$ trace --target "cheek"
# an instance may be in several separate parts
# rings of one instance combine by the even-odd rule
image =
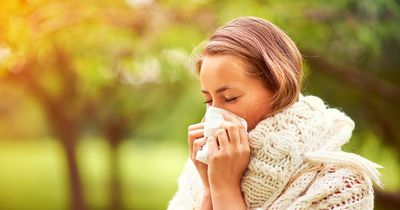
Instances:
[[[269,103],[270,97],[269,95],[252,94],[248,94],[235,104],[229,104],[221,108],[224,108],[234,113],[244,119],[245,119],[248,124],[248,129],[249,131],[253,129],[259,122],[266,118],[267,118],[268,114],[270,113],[271,107]]]
[[[238,116],[242,118],[247,121],[248,126],[248,130],[250,130],[254,127],[256,119],[255,121],[255,118],[254,113],[250,106],[235,106],[237,107],[233,107],[230,109],[226,109]]]
[[[246,112],[246,116],[245,118],[248,124],[248,129],[249,131],[253,129],[258,123],[260,121],[259,118],[258,113],[251,109],[254,109],[254,107],[249,107],[247,114]]]
[[[258,101],[256,101],[248,104],[252,104],[241,110],[243,113],[243,118],[246,119],[247,123],[248,123],[249,131],[253,129],[258,123],[266,118],[267,118],[268,114],[270,110],[268,106],[268,104]]]
[[[249,128],[253,123],[251,122],[255,120],[253,120],[251,106],[248,105],[248,103],[240,101],[242,102],[238,103],[226,106],[227,107],[220,107],[227,110],[244,119],[245,119],[248,125]]]

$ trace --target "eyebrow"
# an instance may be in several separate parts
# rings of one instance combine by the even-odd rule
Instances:
[[[228,89],[233,89],[233,87],[225,86],[223,86],[219,88],[216,90],[216,93],[219,93],[224,91]],[[205,90],[201,90],[202,94],[203,93],[209,94],[209,92]]]

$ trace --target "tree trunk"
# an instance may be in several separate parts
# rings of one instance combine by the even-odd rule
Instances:
[[[62,139],[63,147],[64,151],[65,151],[68,169],[70,192],[70,209],[73,210],[86,210],[86,204],[85,204],[83,191],[82,182],[79,173],[78,163],[75,152],[75,144],[76,140],[74,139],[64,139],[63,141]]]
[[[115,144],[111,143],[110,165],[110,170],[111,168],[110,175],[110,182],[111,180],[110,191],[111,195],[110,196],[111,201],[110,206],[111,210],[121,210],[122,208],[122,201],[121,196],[122,196],[120,180],[120,175],[119,171],[120,169],[119,165],[118,144]]]
[[[84,197],[84,192],[81,178],[79,172],[78,160],[75,152],[76,150],[76,145],[79,139],[79,129],[77,126],[79,121],[77,121],[75,117],[69,116],[67,112],[64,112],[59,104],[66,104],[64,103],[47,103],[47,115],[50,123],[51,123],[55,136],[60,140],[66,155],[67,167],[69,177],[70,195],[70,210],[86,210],[87,208]]]
[[[110,158],[110,192],[110,210],[122,210],[122,195],[120,179],[120,173],[118,148],[126,131],[126,122],[124,117],[116,116],[112,116],[113,118],[107,120],[107,122],[103,128],[104,134],[109,142],[111,147]]]

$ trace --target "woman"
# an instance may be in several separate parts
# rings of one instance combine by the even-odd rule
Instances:
[[[302,76],[302,56],[292,40],[278,27],[262,19],[254,17],[243,17],[234,20],[218,29],[208,39],[196,65],[206,104],[229,111],[224,114],[224,121],[214,136],[205,139],[203,122],[188,126],[188,140],[190,157],[180,178],[178,191],[170,202],[168,209],[175,210],[204,209],[226,209],[231,210],[254,209],[373,209],[373,196],[372,179],[380,186],[378,165],[354,154],[342,152],[340,147],[349,140],[355,123],[339,110],[327,107],[319,98],[312,96],[302,96],[300,92]],[[196,154],[205,144],[208,148],[208,165],[196,160]],[[247,132],[235,115],[247,120],[248,126]]]

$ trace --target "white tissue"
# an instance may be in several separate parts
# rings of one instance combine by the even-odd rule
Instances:
[[[226,110],[219,108],[211,106],[208,106],[205,114],[204,121],[204,137],[209,137],[214,136],[215,138],[215,133],[220,127],[221,129],[221,124],[224,120],[223,113],[226,112],[230,113],[237,117],[240,121],[244,127],[247,132],[247,122],[242,118]],[[208,147],[207,142],[197,153],[196,155],[196,159],[206,164],[208,164]]]

